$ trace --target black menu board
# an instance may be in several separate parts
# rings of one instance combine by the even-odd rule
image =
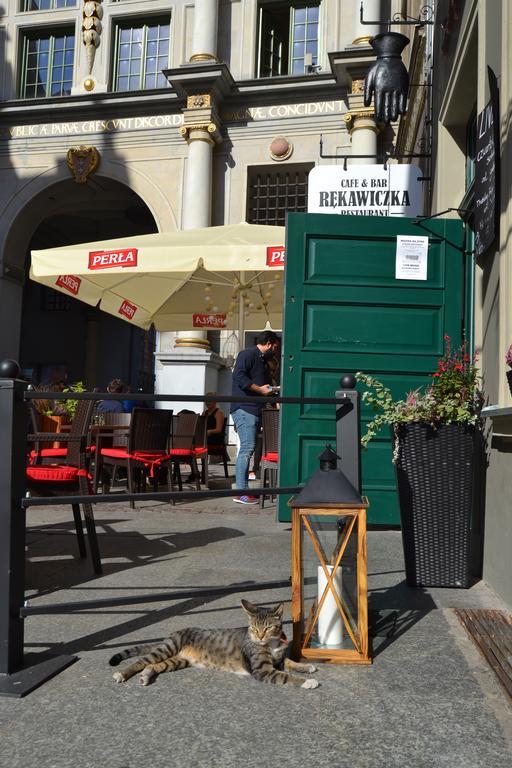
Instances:
[[[475,164],[475,192],[474,215],[475,255],[477,259],[484,254],[494,241],[495,237],[498,218],[497,205],[497,192],[498,186],[497,175],[499,156],[498,129],[499,122],[498,91],[496,78],[492,70],[488,68],[489,81],[491,98],[477,118],[476,157]]]

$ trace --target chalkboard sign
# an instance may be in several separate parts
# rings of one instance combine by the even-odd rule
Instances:
[[[492,69],[488,69],[491,98],[483,110],[477,116],[476,156],[475,167],[475,194],[474,213],[475,255],[477,259],[485,253],[495,240],[497,221],[497,166],[498,136],[498,92],[496,79]]]

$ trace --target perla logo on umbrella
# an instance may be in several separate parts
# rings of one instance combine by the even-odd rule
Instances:
[[[134,248],[128,248],[120,250],[110,250],[90,252],[89,259],[88,270],[94,270],[105,269],[115,267],[120,267],[124,268],[137,266],[137,261],[138,249]]]
[[[285,248],[282,246],[268,246],[266,252],[266,265],[269,267],[275,267],[284,266],[285,262]]]

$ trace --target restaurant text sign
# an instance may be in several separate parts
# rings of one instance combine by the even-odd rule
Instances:
[[[476,149],[475,164],[474,227],[475,255],[478,259],[493,243],[496,235],[497,215],[497,203],[496,154],[499,143],[498,130],[499,120],[498,97],[498,90],[496,78],[492,70],[488,68],[491,99],[477,117]]]
[[[390,216],[415,216],[422,213],[423,196],[420,178],[421,172],[418,166],[389,164],[386,169],[383,165],[359,165],[344,167],[339,165],[317,166],[310,171],[308,178],[308,213],[331,213],[345,215]]]
[[[124,249],[89,252],[88,270],[93,270],[108,269],[114,267],[120,267],[124,268],[137,266],[138,249],[134,248],[128,248]]]

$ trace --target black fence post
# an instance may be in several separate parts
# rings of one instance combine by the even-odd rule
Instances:
[[[25,580],[25,510],[21,503],[26,489],[25,474],[27,444],[28,412],[24,397],[27,386],[26,382],[17,379],[20,369],[15,361],[5,360],[0,363],[0,377],[9,377],[0,379],[0,689],[0,695],[21,697],[74,661],[74,657],[62,657],[48,659],[34,666],[24,668],[24,623],[21,612],[24,602]]]
[[[11,674],[21,669],[23,665],[23,621],[20,617],[20,610],[24,601],[25,552],[25,511],[20,504],[24,493],[25,481],[27,410],[22,396],[27,384],[14,378],[11,379],[0,379],[0,455],[0,674]],[[4,375],[9,372],[4,362],[1,372]],[[18,373],[14,367],[11,370],[15,377]]]
[[[345,401],[336,405],[336,451],[339,457],[338,466],[357,491],[361,494],[360,443],[360,417],[359,394],[356,390],[356,378],[352,375],[346,375],[341,378],[340,383],[342,390],[335,393],[335,397]]]

